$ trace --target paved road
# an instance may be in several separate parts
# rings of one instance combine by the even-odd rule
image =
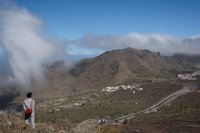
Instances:
[[[115,119],[110,121],[111,122],[116,122],[114,121],[122,122],[126,119],[129,119],[135,117],[135,116],[150,112],[157,110],[158,108],[162,106],[167,104],[181,95],[187,94],[188,93],[197,88],[196,85],[184,85],[183,89],[177,91],[173,93],[166,97],[165,97],[155,104],[148,108],[144,110],[134,113],[129,114]]]

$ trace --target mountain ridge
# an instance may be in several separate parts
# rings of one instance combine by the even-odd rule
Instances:
[[[152,77],[167,75],[171,73],[169,72],[175,69],[181,70],[184,68],[181,64],[177,63],[170,58],[167,58],[163,56],[158,52],[153,52],[149,50],[145,49],[141,50],[130,48],[126,48],[124,49],[120,49],[116,50],[108,51],[94,58],[88,59],[84,59],[77,63],[74,68],[70,71],[70,74],[75,77],[77,81],[75,87],[78,88],[93,88],[102,87],[115,84],[119,84],[126,80],[132,75],[138,76],[139,75],[145,77]]]

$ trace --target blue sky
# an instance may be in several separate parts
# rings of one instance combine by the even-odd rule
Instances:
[[[8,6],[11,6],[7,10],[12,10],[13,8],[20,7],[15,13],[24,12],[20,15],[30,16],[22,10],[26,9],[33,19],[41,20],[42,24],[42,29],[47,37],[55,39],[66,46],[65,49],[68,55],[95,56],[109,50],[118,49],[122,49],[127,47],[131,47],[139,49],[148,49],[152,51],[160,51],[161,54],[170,55],[177,53],[192,54],[200,54],[200,0],[8,0]],[[31,26],[32,22],[27,23],[23,20],[20,24],[24,27],[23,23]],[[9,23],[19,19],[14,15],[13,19],[10,19]],[[0,8],[4,4],[6,0],[0,0]],[[0,46],[0,54],[4,53],[3,49]],[[22,32],[29,29],[25,29],[17,32]],[[26,31],[29,33],[33,31]],[[7,18],[9,17],[3,16]],[[9,28],[9,26],[5,28]]]
[[[20,6],[27,8],[29,11],[37,16],[41,17],[44,23],[44,28],[47,33],[52,36],[55,36],[61,39],[75,39],[80,38],[86,33],[92,33],[100,35],[121,35],[130,33],[135,32],[144,34],[153,33],[158,33],[170,35],[175,36],[191,36],[199,34],[200,28],[200,0],[15,0],[15,3]]]

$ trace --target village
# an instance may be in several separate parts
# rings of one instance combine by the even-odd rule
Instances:
[[[186,74],[178,74],[177,77],[182,80],[197,80],[200,75],[200,71],[197,71],[192,74],[184,73]]]
[[[133,94],[136,93],[136,89],[137,91],[141,91],[144,89],[140,87],[142,85],[138,84],[134,84],[132,85],[125,85],[127,86],[123,85],[122,85],[114,87],[107,87],[101,90],[101,92],[108,93],[112,93],[120,89],[125,90],[133,90]]]
[[[77,99],[77,101],[75,101],[72,103],[69,102],[67,98],[64,98],[58,99],[54,101],[50,101],[49,100],[48,105],[52,105],[54,106],[53,110],[49,110],[49,112],[58,111],[60,111],[64,109],[69,109],[74,107],[83,106],[85,104],[87,104],[88,100],[89,98],[90,100],[90,96],[85,96],[87,97],[82,97]],[[110,94],[115,92],[121,89],[122,90],[131,90],[132,92],[132,94],[134,94],[138,91],[142,91],[143,89],[142,87],[141,89],[141,84],[134,84],[130,85],[126,85],[114,86],[107,87],[100,90],[100,93]],[[46,107],[46,103],[45,105],[41,103],[40,103],[37,105],[41,108],[45,108]],[[97,94],[95,93],[95,95],[99,95]]]

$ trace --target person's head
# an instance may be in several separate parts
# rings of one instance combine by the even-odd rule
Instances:
[[[32,96],[32,92],[28,92],[27,94],[27,98],[31,98]]]

